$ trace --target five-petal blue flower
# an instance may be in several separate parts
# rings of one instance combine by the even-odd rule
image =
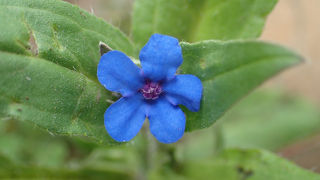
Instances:
[[[117,141],[122,142],[129,141],[138,133],[142,126],[146,117],[149,119],[151,133],[162,143],[172,143],[177,141],[184,135],[186,119],[183,112],[178,105],[182,104],[192,111],[198,111],[200,107],[200,102],[202,94],[202,86],[201,82],[196,76],[190,75],[175,75],[177,68],[181,65],[183,60],[181,48],[177,39],[166,35],[154,34],[140,51],[141,69],[132,62],[124,53],[115,50],[107,53],[102,56],[98,66],[97,76],[101,84],[108,90],[120,93],[123,97],[109,107],[104,114],[105,124],[106,129],[110,136]]]

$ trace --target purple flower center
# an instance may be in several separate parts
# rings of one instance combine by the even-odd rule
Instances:
[[[150,81],[146,81],[146,82],[142,89],[140,89],[140,91],[144,97],[144,98],[149,100],[150,99],[154,100],[157,99],[162,92],[162,89],[159,83],[152,82]]]

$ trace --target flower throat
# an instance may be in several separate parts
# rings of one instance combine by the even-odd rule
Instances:
[[[140,90],[140,91],[144,97],[146,99],[150,100],[154,100],[158,98],[162,92],[162,89],[159,83],[152,82],[150,81],[146,81],[145,85]]]

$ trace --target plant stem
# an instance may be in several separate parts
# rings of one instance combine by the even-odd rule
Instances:
[[[148,179],[147,177],[150,170],[154,168],[154,163],[155,155],[157,152],[157,145],[153,138],[148,130],[148,124],[146,123],[142,128],[141,133],[142,131],[142,136],[139,143],[138,152],[139,157],[140,155],[141,163],[142,167],[141,172],[138,178],[140,180],[140,179],[144,180]]]
[[[224,148],[224,141],[222,128],[220,124],[217,124],[213,129],[214,133],[215,143],[215,152],[213,153],[218,153],[222,151]]]

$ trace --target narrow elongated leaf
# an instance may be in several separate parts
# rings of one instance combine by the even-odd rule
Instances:
[[[104,128],[103,121],[103,115],[109,103],[106,101],[112,97],[106,93],[104,89],[95,82],[76,72],[39,58],[29,57],[21,55],[15,55],[11,53],[0,52],[0,88],[1,96],[4,101],[1,101],[1,106],[4,106],[4,113],[1,115],[18,119],[30,121],[41,127],[46,129],[51,132],[57,134],[81,135],[91,137],[96,140],[106,142],[111,141]]]
[[[93,79],[96,79],[96,67],[100,58],[99,51],[99,41],[104,42],[113,49],[121,50],[129,55],[133,55],[133,47],[130,41],[121,32],[105,22],[70,4],[57,0],[30,0],[26,1],[16,0],[2,0],[0,3],[0,16],[1,20],[0,29],[0,49],[4,51],[36,56],[53,62],[69,69],[77,71],[89,76]]]
[[[134,41],[138,43],[141,47],[147,41],[151,34],[156,33],[160,33],[174,36],[182,40],[190,42],[212,39],[226,40],[242,38],[255,38],[259,36],[264,25],[266,16],[270,13],[277,1],[278,0],[261,0],[257,1],[253,0],[136,0],[134,5],[133,24],[132,32]]]
[[[134,49],[130,41],[117,29],[101,20],[78,8],[62,1],[56,0],[30,0],[26,1],[16,0],[0,0],[0,113],[0,117],[31,121],[37,125],[56,134],[83,135],[105,143],[112,142],[104,129],[103,120],[103,114],[112,99],[111,95],[98,82],[96,76],[96,70],[100,57],[99,43],[103,42],[112,48],[120,50],[129,55],[133,54]]]
[[[180,70],[182,74],[194,74],[200,78],[204,87],[200,111],[198,112],[187,112],[187,131],[208,127],[224,114],[224,112],[240,99],[262,83],[264,81],[286,68],[295,64],[301,62],[301,57],[294,53],[286,49],[279,46],[261,42],[253,41],[231,41],[227,42],[215,41],[205,41],[199,43],[191,44],[185,43],[181,43],[183,53],[184,61]]]

